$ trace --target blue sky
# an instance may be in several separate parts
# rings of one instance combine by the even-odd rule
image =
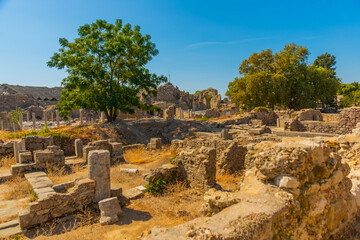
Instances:
[[[58,39],[63,36],[71,40],[77,35],[77,27],[101,18],[113,23],[118,18],[133,25],[140,25],[143,33],[150,34],[160,53],[148,66],[153,72],[166,75],[171,74],[170,81],[181,89],[191,92],[210,87],[216,88],[224,96],[229,82],[238,76],[238,67],[241,62],[255,52],[270,48],[277,52],[286,44],[292,42],[308,47],[311,54],[309,59],[310,63],[320,54],[326,52],[334,54],[337,58],[337,74],[345,82],[360,81],[360,0],[326,1],[321,0],[313,1],[244,1],[148,0],[115,1],[105,0],[0,0],[0,83],[36,86],[59,86],[65,72],[47,68],[46,63],[52,55],[59,48]]]

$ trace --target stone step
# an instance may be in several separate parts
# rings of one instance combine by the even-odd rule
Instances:
[[[12,174],[10,173],[6,174],[0,174],[0,182],[4,182],[10,180],[12,178]]]
[[[12,227],[19,225],[18,219],[16,219],[11,221],[5,222],[0,224],[0,230],[7,228]]]
[[[14,220],[0,224],[0,238],[10,238],[18,234],[21,234],[22,232],[20,228],[18,220]]]

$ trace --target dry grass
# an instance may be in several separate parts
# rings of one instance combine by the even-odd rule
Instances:
[[[132,164],[145,165],[149,165],[150,163],[153,167],[153,164],[160,163],[160,164],[167,163],[169,162],[170,158],[171,158],[177,155],[176,154],[171,152],[169,146],[164,146],[161,150],[151,151],[149,151],[144,148],[137,148],[126,150],[124,153],[124,157],[126,161]]]
[[[216,180],[217,182],[223,189],[233,191],[237,190],[239,186],[239,184],[242,178],[243,174],[243,172],[236,172],[238,173],[231,174],[227,173],[223,174],[217,174],[216,176]]]
[[[142,184],[142,179],[141,174],[129,174],[125,172],[121,172],[120,169],[120,167],[114,167],[116,168],[111,168],[111,186],[114,187],[122,187],[123,190],[125,190],[138,186]]]
[[[10,168],[12,164],[13,165],[16,164],[16,161],[14,156],[4,156],[6,157],[2,157],[0,160],[0,169],[3,168]]]
[[[203,202],[203,196],[198,194],[190,189],[186,189],[184,183],[178,183],[168,187],[163,195],[157,197],[147,194],[146,194],[144,198],[132,201],[132,204],[127,207],[129,208],[123,208],[123,214],[120,218],[119,222],[113,225],[103,226],[97,223],[89,225],[85,224],[80,227],[71,229],[58,235],[52,235],[51,239],[67,240],[78,239],[86,240],[99,239],[112,240],[116,239],[127,240],[137,239],[142,233],[155,226],[168,227],[172,227],[191,220],[200,216],[200,209]],[[38,239],[48,239],[49,237],[44,235],[37,238]]]
[[[3,223],[8,222],[10,221],[18,218],[18,214],[12,214],[14,215],[9,215],[2,217],[0,217],[0,224]]]
[[[64,168],[58,169],[55,170],[49,167],[47,167],[47,169],[48,177],[52,180],[54,185],[72,181],[78,178],[87,178],[88,176],[88,171],[86,166],[75,165],[69,172]]]
[[[3,200],[15,200],[25,198],[30,196],[31,192],[31,188],[27,181],[23,178],[19,177],[16,177],[12,179],[3,183],[3,188],[8,190],[1,194],[2,201]]]

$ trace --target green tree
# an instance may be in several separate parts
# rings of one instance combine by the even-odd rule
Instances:
[[[327,68],[314,64],[309,66],[307,62],[309,53],[307,48],[292,43],[287,45],[280,51],[274,54],[272,53],[271,49],[261,51],[260,53],[254,53],[247,59],[243,61],[239,68],[240,77],[236,77],[234,81],[229,83],[229,87],[226,95],[240,106],[247,108],[262,106],[272,107],[277,106],[285,108],[298,109],[309,107],[315,107],[317,103],[326,104],[333,104],[340,81],[335,75],[333,69]]]
[[[336,58],[335,56],[330,54],[326,52],[327,53],[322,54],[315,59],[313,65],[327,69],[332,70],[335,72],[336,68],[335,66],[336,64]]]
[[[48,67],[55,67],[59,69],[66,69],[68,76],[62,80],[62,84],[64,88],[61,93],[61,97],[57,106],[60,110],[61,116],[67,116],[71,110],[82,108],[104,111],[108,121],[111,122],[115,120],[117,116],[117,110],[126,113],[134,113],[134,107],[151,111],[154,107],[150,104],[140,102],[140,94],[145,98],[150,95],[156,95],[156,89],[159,84],[166,81],[166,77],[152,74],[145,66],[152,58],[158,54],[155,44],[150,41],[150,35],[141,35],[139,26],[132,27],[130,24],[123,25],[121,20],[116,20],[115,24],[108,23],[104,20],[97,20],[95,23],[82,25],[78,30],[79,37],[72,42],[60,37],[59,42],[61,47],[58,52],[53,55],[48,63]]]
[[[18,125],[20,124],[20,117],[21,117],[23,113],[21,111],[19,107],[16,107],[16,109],[11,111],[10,116],[11,121],[15,124]]]

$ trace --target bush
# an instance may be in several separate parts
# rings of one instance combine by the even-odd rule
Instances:
[[[147,192],[148,192],[153,195],[157,195],[161,194],[166,187],[167,183],[166,181],[161,178],[156,179],[152,180],[149,184],[145,186]]]
[[[254,110],[254,112],[264,112],[268,113],[269,111],[269,109],[265,107],[256,107]]]

